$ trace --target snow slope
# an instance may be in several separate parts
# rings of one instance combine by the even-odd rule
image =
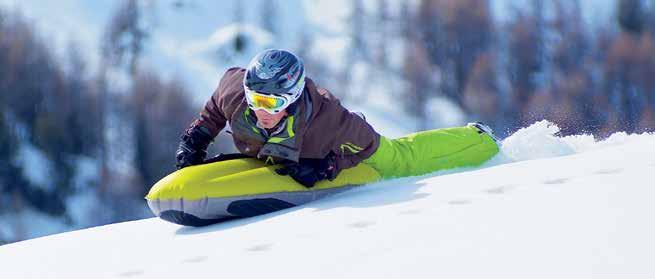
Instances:
[[[503,142],[502,153],[484,168],[443,172],[420,177],[397,179],[366,186],[304,206],[268,215],[200,228],[180,227],[154,218],[82,230],[1,246],[0,251],[1,275],[5,278],[349,278],[655,278],[655,270],[652,264],[655,252],[655,227],[653,220],[655,189],[650,175],[655,171],[655,134],[634,135],[618,134],[598,143],[590,136],[556,137],[557,128],[546,122],[539,122],[514,134]]]

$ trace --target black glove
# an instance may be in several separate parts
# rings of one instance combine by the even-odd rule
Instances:
[[[275,171],[280,175],[289,175],[296,181],[309,189],[314,186],[316,182],[328,179],[333,181],[337,174],[336,157],[334,153],[330,153],[325,159],[309,159],[301,158],[298,163],[294,162],[283,164],[283,166]]]
[[[185,131],[185,133],[181,136],[181,140],[176,155],[176,167],[178,170],[185,167],[203,163],[204,159],[207,154],[207,148],[212,139],[209,131],[207,128],[200,126],[193,126]]]
[[[224,161],[238,159],[251,158],[253,158],[249,156],[241,153],[234,153],[224,154],[222,153],[206,160],[204,160],[203,164],[207,164],[212,163]]]

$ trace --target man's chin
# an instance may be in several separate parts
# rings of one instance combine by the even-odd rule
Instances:
[[[273,128],[274,125],[271,125],[271,122],[268,122],[260,121],[259,126],[261,126],[263,128],[268,129]]]

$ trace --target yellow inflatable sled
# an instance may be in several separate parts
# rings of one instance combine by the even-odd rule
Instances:
[[[153,186],[146,198],[153,213],[163,219],[174,223],[191,226],[202,226],[234,218],[255,216],[299,205],[364,184],[387,178],[420,175],[439,170],[480,165],[498,153],[499,147],[493,137],[479,128],[474,124],[460,127],[423,131],[396,139],[381,137],[379,149],[370,157],[355,167],[342,170],[335,180],[318,182],[312,189],[306,188],[287,176],[278,175],[274,170],[280,166],[270,166],[258,160],[250,158],[233,159],[184,168],[167,176]],[[223,158],[234,158],[227,155]]]
[[[154,214],[165,220],[178,224],[189,226],[203,226],[235,218],[255,216],[280,210],[303,204],[368,183],[376,181],[381,178],[378,172],[366,164],[360,164],[356,167],[343,170],[334,181],[320,181],[312,188],[306,188],[288,176],[282,176],[275,173],[276,166],[270,166],[256,159],[236,159],[184,168],[165,177],[154,185],[146,197],[147,203]]]

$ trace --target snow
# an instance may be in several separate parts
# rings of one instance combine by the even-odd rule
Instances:
[[[578,135],[574,136],[561,138],[556,136],[559,131],[558,127],[547,121],[540,121],[527,128],[520,129],[511,136],[504,140],[502,153],[500,157],[504,157],[506,161],[520,161],[569,155],[575,153],[575,147],[578,142],[583,142],[589,145],[595,145],[593,136]]]
[[[72,222],[76,224],[75,228],[80,228],[99,223],[97,221],[93,222],[94,219],[102,219],[98,216],[94,216],[94,213],[97,213],[95,209],[99,207],[103,204],[94,189],[85,189],[77,192],[66,200],[67,210]]]
[[[311,24],[313,28],[320,32],[334,34],[340,34],[346,31],[348,22],[347,21],[350,14],[350,8],[351,4],[345,0],[303,0],[302,3],[304,13],[308,24]]]
[[[98,223],[93,221],[98,216],[90,216],[89,210],[97,207],[100,203],[95,193],[94,182],[98,176],[98,168],[96,160],[86,157],[77,157],[75,161],[76,171],[72,182],[77,192],[67,199],[68,220],[64,217],[53,217],[38,211],[29,206],[16,210],[12,210],[0,215],[0,239],[7,239],[11,240],[35,238],[67,231]],[[50,179],[53,172],[52,161],[36,147],[28,143],[21,143],[19,149],[17,160],[23,167],[24,176],[32,183],[43,190],[50,191],[53,186]]]
[[[81,156],[75,159],[75,164],[76,168],[75,175],[73,179],[73,184],[76,190],[81,190],[92,187],[97,180],[100,175],[99,164],[100,164],[97,159],[90,158],[90,157]]]
[[[8,213],[0,214],[0,224],[4,224],[0,228],[0,237],[4,237],[6,239],[36,238],[63,232],[70,231],[72,228],[61,218],[53,218],[53,217],[28,207],[19,211],[15,211]]]
[[[245,66],[236,62],[222,61],[204,56],[189,55],[187,45],[212,41],[212,33],[218,28],[229,25],[235,20],[234,11],[238,1],[172,1],[184,4],[184,8],[176,9],[168,2],[145,1],[153,9],[146,16],[147,24],[154,26],[149,41],[143,63],[157,69],[167,75],[178,75],[192,81],[189,85],[199,104],[203,104],[207,95],[212,92],[218,81],[218,76],[223,72],[221,66],[217,69],[213,64],[222,62],[222,67]],[[76,42],[83,51],[83,56],[90,60],[92,68],[99,63],[98,50],[102,31],[117,5],[116,1],[109,0],[91,1],[70,0],[51,2],[28,0],[0,0],[0,8],[7,10],[19,10],[35,23],[38,31],[45,34],[44,38],[53,42],[53,48],[63,57],[66,47],[72,42]],[[318,48],[316,53],[329,55],[327,61],[335,61],[335,65],[327,65],[338,70],[343,63],[343,49],[348,43],[348,20],[353,5],[351,1],[339,0],[287,0],[277,2],[279,31],[274,42],[274,47],[293,49],[297,48],[300,34],[306,31],[315,35],[315,42],[313,48]],[[585,21],[594,26],[613,20],[614,1],[595,1],[585,0],[580,3]],[[524,8],[529,1],[523,0],[499,0],[490,2],[490,6],[495,18],[502,22],[513,16],[513,6]],[[259,3],[246,5],[242,19],[245,24],[254,25],[261,20]],[[398,65],[403,56],[399,54],[400,48],[391,46],[389,58],[393,65]],[[390,15],[396,18],[404,1],[388,1]],[[363,7],[367,14],[375,14],[378,0],[364,0]],[[419,1],[410,1],[412,7],[418,6]],[[394,44],[394,40],[390,37],[390,44]],[[375,29],[370,23],[368,28]]]
[[[265,30],[252,24],[242,23],[232,23],[218,28],[208,37],[188,42],[183,46],[178,45],[175,41],[160,41],[160,45],[167,56],[182,58],[189,67],[199,74],[195,76],[196,80],[201,80],[213,90],[218,83],[219,78],[228,68],[236,66],[245,67],[252,58],[258,53],[268,48],[278,47],[273,39],[273,35]],[[197,97],[197,102],[201,104],[205,102],[208,94],[212,90],[207,90]],[[244,39],[243,49],[238,51],[234,48],[238,37]]]
[[[505,140],[500,154],[483,168],[452,170],[419,177],[400,179],[373,184],[321,201],[279,213],[199,229],[185,228],[153,219],[94,228],[1,246],[2,278],[109,278],[136,277],[159,278],[225,276],[246,278],[258,276],[328,278],[338,277],[431,278],[440,276],[450,278],[496,277],[511,278],[654,278],[655,272],[649,265],[653,250],[652,200],[653,190],[647,174],[655,169],[655,135],[618,133],[600,142],[589,135],[558,137],[558,128],[545,120],[519,131]],[[256,27],[256,9],[248,9],[240,28],[251,43],[242,54],[231,51],[238,25],[231,24],[234,3],[212,2],[192,4],[186,13],[160,8],[162,23],[152,34],[152,47],[143,63],[190,78],[196,101],[202,105],[227,67],[244,66],[257,51],[270,47],[295,48],[301,29],[315,38],[309,53],[321,58],[333,75],[345,67],[349,41],[347,20],[352,4],[346,1],[315,1],[299,0],[279,2],[281,27],[276,37]],[[403,80],[393,74],[401,69],[404,49],[401,39],[388,38],[390,71],[354,63],[352,92],[342,92],[349,109],[363,112],[377,131],[389,137],[398,137],[417,130],[417,120],[407,115],[396,104]],[[0,0],[0,6],[20,8],[54,43],[56,49],[64,49],[73,34],[94,62],[98,37],[115,3],[111,1],[67,1],[63,4],[45,5],[39,1]],[[101,222],[110,211],[98,198],[92,184],[99,169],[92,159],[79,158],[74,181],[77,193],[66,200],[70,221],[49,217],[29,209],[0,216],[0,239],[41,236]],[[45,155],[34,146],[22,145],[17,156],[28,180],[47,190],[51,166]],[[428,105],[431,125],[437,128],[464,124],[464,116],[456,106],[442,98],[434,98]],[[507,19],[508,3],[521,1],[492,1],[494,16]],[[133,171],[124,159],[114,158],[111,164],[124,174]],[[600,13],[591,15],[592,21],[608,20],[609,3],[600,5]],[[367,79],[375,70],[389,73],[372,82]],[[598,1],[582,1],[585,22],[590,22],[586,7]],[[370,14],[377,1],[366,0],[363,7]],[[390,12],[397,13],[401,1],[390,1]],[[114,137],[120,132],[118,127],[108,132]]]
[[[188,45],[191,52],[205,52],[216,51],[216,49],[225,48],[232,50],[230,45],[228,48],[227,45],[232,44],[236,37],[240,34],[252,40],[253,43],[259,48],[267,46],[271,44],[273,39],[272,35],[264,30],[254,25],[248,24],[233,23],[219,28],[206,40],[196,42],[192,42]]]
[[[181,227],[154,218],[82,230],[1,246],[0,253],[4,278],[204,278],[209,276],[232,278],[440,278],[653,278],[652,260],[655,249],[655,224],[650,221],[655,208],[652,198],[655,193],[649,174],[655,170],[655,134],[630,135],[617,134],[603,141],[596,141],[590,136],[556,137],[557,128],[544,120],[520,131],[505,140],[500,155],[484,167],[386,181],[366,186],[303,206],[267,215],[200,228]]]
[[[588,25],[594,27],[609,23],[613,18],[615,10],[616,1],[581,0],[579,3],[584,23]],[[492,13],[496,19],[502,22],[508,21],[513,15],[516,8],[527,11],[531,1],[525,0],[497,0],[495,1],[490,1]],[[545,13],[548,15],[554,13],[553,8],[548,4],[552,2],[545,1]]]
[[[18,166],[30,166],[22,168],[23,176],[27,178],[29,182],[42,189],[47,190],[52,190],[53,185],[51,179],[53,165],[48,157],[39,149],[33,145],[28,143],[21,143],[18,149],[18,153],[15,159]]]
[[[347,48],[350,41],[345,37],[341,36],[317,36],[313,39],[310,51],[310,56],[322,59],[321,61],[327,65],[324,65],[334,72],[344,68],[346,64],[345,57],[345,53],[348,48]]]
[[[101,175],[100,168],[98,160],[88,157],[80,156],[75,159],[76,170],[72,182],[75,189],[75,193],[66,199],[67,214],[70,218],[72,224],[70,229],[74,228],[77,229],[90,226],[94,224],[98,224],[98,216],[94,216],[97,212],[97,208],[101,207],[103,203],[100,199],[97,192],[98,186],[98,179]]]
[[[7,11],[20,11],[20,13],[28,17],[30,22],[34,23],[39,31],[42,31],[43,37],[57,54],[61,56],[65,55],[64,51],[72,41],[88,51],[81,54],[95,65],[98,63],[98,58],[94,55],[99,48],[99,43],[98,34],[102,34],[101,28],[104,23],[101,19],[105,19],[106,16],[94,15],[95,13],[91,10],[83,8],[83,1],[71,0],[65,0],[52,2],[13,0],[0,0],[0,9]],[[106,7],[101,7],[96,11],[107,11]]]
[[[429,99],[426,108],[429,121],[434,125],[430,128],[437,128],[452,127],[460,125],[465,122],[466,116],[465,112],[456,104],[452,101],[444,97],[434,97]]]

